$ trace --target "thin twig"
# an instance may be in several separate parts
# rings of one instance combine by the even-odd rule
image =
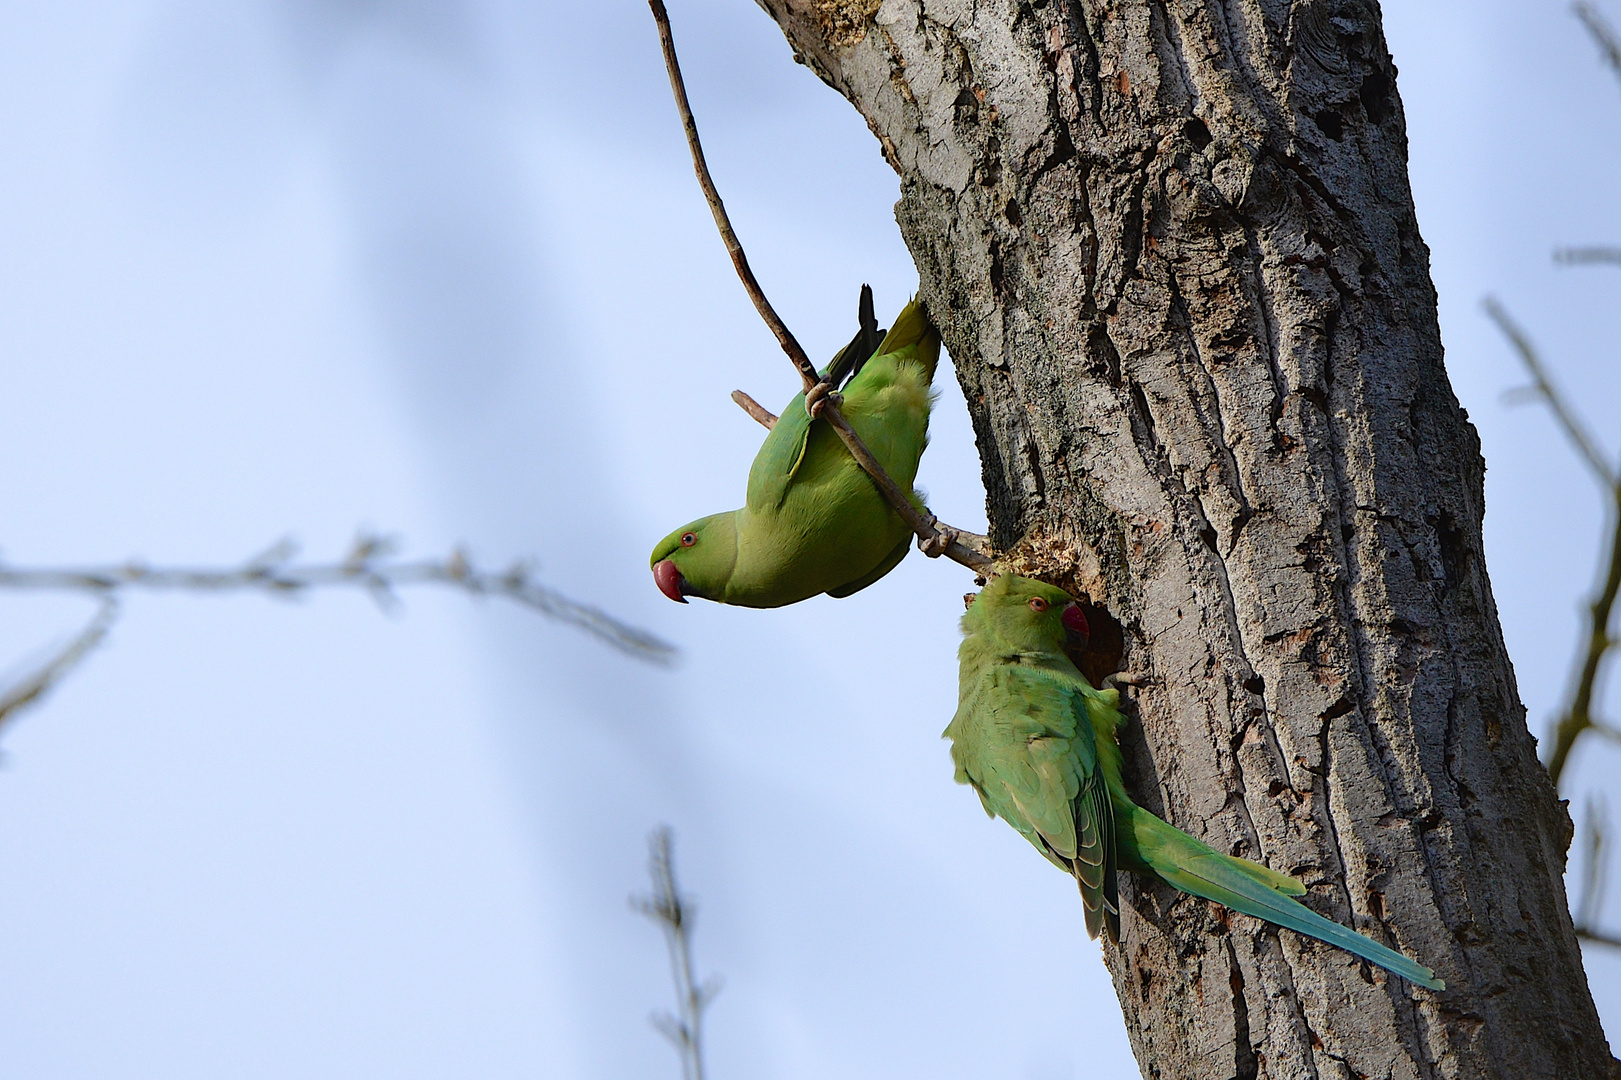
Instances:
[[[1617,76],[1621,78],[1621,41],[1607,21],[1594,5],[1583,0],[1579,0],[1572,5],[1574,13],[1588,31],[1598,46],[1602,56]]]
[[[1621,948],[1621,938],[1584,928],[1578,927],[1575,932],[1578,939],[1615,948]]]
[[[1595,725],[1591,710],[1597,679],[1604,659],[1614,641],[1607,632],[1617,595],[1621,590],[1621,487],[1614,469],[1606,462],[1577,414],[1567,405],[1550,378],[1533,344],[1496,299],[1489,296],[1484,303],[1485,310],[1513,345],[1534,381],[1533,391],[1545,402],[1559,425],[1604,488],[1614,517],[1608,551],[1603,555],[1601,564],[1607,567],[1600,593],[1590,602],[1587,645],[1578,662],[1574,691],[1569,705],[1555,727],[1554,745],[1547,764],[1556,788],[1576,739]]]
[[[1565,265],[1598,265],[1602,264],[1621,265],[1621,247],[1609,246],[1586,246],[1556,249],[1553,256],[1555,262]]]
[[[1572,746],[1581,734],[1594,726],[1591,707],[1600,666],[1613,642],[1607,630],[1617,594],[1621,589],[1621,488],[1611,487],[1610,492],[1614,522],[1607,555],[1608,567],[1602,589],[1590,605],[1587,648],[1578,668],[1577,685],[1568,709],[1556,727],[1554,748],[1548,764],[1549,773],[1557,787]]]
[[[103,640],[117,618],[120,605],[115,596],[106,595],[96,613],[81,631],[44,664],[0,694],[0,731],[4,731],[8,722],[22,711],[38,703]]]
[[[649,871],[653,886],[652,895],[631,898],[632,907],[657,923],[666,940],[677,1000],[677,1013],[654,1013],[651,1023],[672,1042],[680,1056],[685,1080],[703,1080],[702,1027],[703,1014],[718,993],[721,985],[718,977],[696,982],[692,957],[691,938],[695,910],[691,900],[680,893],[675,876],[672,833],[668,826],[662,826],[649,837],[650,856]]]
[[[1588,466],[1607,488],[1615,488],[1616,474],[1581,421],[1567,405],[1548,375],[1537,351],[1529,338],[1495,297],[1489,296],[1482,302],[1485,311],[1513,346],[1533,379],[1533,390],[1548,406],[1562,430],[1579,452]]]
[[[662,0],[650,0],[650,6],[658,25],[663,53],[671,84],[693,158],[696,174],[724,243],[744,287],[759,313],[799,372],[807,391],[818,382],[818,373],[803,349],[770,304],[755,278],[705,163],[695,121],[689,105],[674,46],[668,15]]]
[[[649,0],[650,8],[657,23],[664,59],[697,177],[729,254],[747,293],[800,374],[806,394],[806,408],[812,415],[826,418],[857,461],[902,518],[918,537],[920,549],[932,558],[942,554],[976,571],[984,571],[992,565],[987,538],[947,527],[927,511],[921,511],[890,477],[839,411],[838,400],[770,304],[753,275],[707,167],[677,59],[668,14],[662,0]]]
[[[749,395],[741,390],[734,390],[731,395],[732,400],[742,408],[747,414],[769,430],[776,425],[778,417],[761,405]]]
[[[287,539],[238,566],[225,568],[154,567],[134,560],[115,566],[80,568],[22,568],[0,564],[0,588],[85,592],[109,598],[126,589],[161,591],[225,592],[253,591],[289,599],[316,588],[343,586],[363,587],[385,611],[397,606],[396,589],[421,584],[449,585],[476,596],[500,596],[577,628],[634,657],[656,663],[668,663],[675,655],[674,647],[647,632],[620,621],[594,607],[578,602],[532,579],[532,566],[520,561],[501,572],[476,569],[460,548],[443,560],[391,561],[396,545],[390,538],[362,533],[344,559],[335,563],[293,563],[298,548]]]

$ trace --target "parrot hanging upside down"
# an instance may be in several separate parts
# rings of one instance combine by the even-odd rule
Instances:
[[[824,592],[842,599],[887,575],[906,555],[914,535],[850,453],[826,419],[808,417],[802,392],[789,403],[767,436],[750,469],[744,508],[703,518],[675,530],[655,547],[650,560],[657,587],[673,601],[693,595],[721,603],[761,608],[788,605]],[[916,299],[907,304],[874,352],[876,324],[871,317],[870,289],[863,288],[862,329],[829,368],[864,360],[844,389],[840,410],[901,490],[911,490],[927,439],[932,379],[940,352],[940,337]]]
[[[1009,575],[992,580],[974,599],[962,620],[959,708],[943,735],[951,739],[957,781],[974,786],[988,814],[1003,818],[1079,884],[1088,934],[1095,939],[1102,928],[1112,942],[1118,940],[1117,868],[1153,875],[1179,889],[1342,948],[1423,987],[1442,991],[1446,985],[1428,968],[1291,900],[1307,891],[1300,881],[1248,860],[1221,854],[1134,804],[1123,787],[1116,729],[1121,722],[1117,690],[1096,691],[1065,654],[1065,641],[1087,633],[1086,617],[1065,591],[1038,581]]]

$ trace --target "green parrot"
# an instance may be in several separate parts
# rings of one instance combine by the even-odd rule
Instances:
[[[808,417],[802,392],[788,404],[763,442],[750,470],[744,508],[702,518],[673,531],[655,547],[650,560],[656,585],[670,599],[684,603],[689,596],[760,609],[791,604],[824,592],[841,599],[865,588],[892,570],[907,554],[914,534],[872,482],[825,419]],[[934,375],[940,351],[940,336],[915,298],[904,308],[880,344],[871,314],[870,290],[863,288],[862,329],[823,372],[855,369],[844,391],[840,410],[896,484],[910,491],[926,444]]]
[[[1414,983],[1438,991],[1446,986],[1430,969],[1291,900],[1307,891],[1300,881],[1245,859],[1223,855],[1136,805],[1123,788],[1116,729],[1121,722],[1117,690],[1096,691],[1065,653],[1066,641],[1083,644],[1088,628],[1084,614],[1063,589],[1009,574],[992,580],[970,603],[961,625],[959,708],[943,735],[951,739],[956,781],[974,786],[988,815],[1001,817],[1079,884],[1088,935],[1118,941],[1117,869],[1153,875],[1179,889],[1342,948]]]

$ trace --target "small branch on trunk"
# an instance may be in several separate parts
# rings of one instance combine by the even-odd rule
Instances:
[[[9,721],[17,714],[38,703],[103,640],[118,616],[120,605],[115,596],[105,595],[96,613],[81,631],[44,664],[0,694],[0,732],[4,732]]]
[[[839,435],[856,460],[874,481],[880,491],[919,538],[919,549],[930,557],[945,556],[978,572],[991,567],[988,538],[947,527],[925,509],[920,509],[885,472],[839,410],[835,399],[830,397],[823,414]]]
[[[1606,491],[1613,519],[1608,551],[1602,557],[1607,569],[1599,595],[1590,603],[1587,642],[1584,654],[1579,658],[1574,692],[1569,705],[1556,725],[1554,744],[1547,766],[1556,788],[1576,739],[1596,726],[1591,711],[1597,680],[1604,658],[1614,642],[1607,631],[1617,595],[1621,590],[1621,486],[1614,468],[1607,463],[1582,421],[1564,400],[1550,379],[1535,347],[1495,298],[1487,297],[1484,308],[1515,349],[1534,381],[1528,390],[1548,406],[1557,423]]]
[[[802,378],[808,414],[827,419],[860,466],[869,474],[882,494],[918,537],[920,550],[931,557],[945,556],[981,574],[992,565],[987,538],[946,527],[927,511],[920,511],[886,472],[838,409],[838,398],[830,381],[820,377],[802,348],[770,304],[754,276],[707,167],[677,59],[668,14],[662,0],[648,0],[657,25],[667,71],[699,181],[723,241],[748,295]]]
[[[632,907],[658,924],[666,940],[677,1000],[677,1013],[655,1013],[651,1018],[652,1025],[671,1041],[681,1058],[685,1080],[703,1080],[702,1029],[703,1014],[720,990],[720,981],[716,978],[696,982],[692,957],[691,938],[694,909],[690,899],[680,893],[674,871],[672,832],[668,826],[662,826],[651,835],[649,871],[653,885],[652,895],[631,898]]]
[[[769,430],[776,425],[778,417],[761,405],[749,395],[741,390],[734,390],[731,396],[732,400],[742,408],[747,414]]]

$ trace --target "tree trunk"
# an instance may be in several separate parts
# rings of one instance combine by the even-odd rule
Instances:
[[[1369,0],[927,0],[761,0],[803,61],[861,110],[902,182],[898,217],[967,397],[981,451],[993,536],[1019,567],[1086,594],[1120,624],[1119,666],[1150,677],[1136,694],[1142,722],[1127,729],[1128,781],[1139,801],[1214,846],[1305,878],[1311,906],[1437,968],[1450,989],[1432,994],[1320,944],[1163,888],[1125,880],[1122,941],[1106,953],[1144,1077],[1611,1077],[1614,1066],[1591,1000],[1561,881],[1572,825],[1536,757],[1498,624],[1481,548],[1483,459],[1443,368],[1434,291],[1407,184],[1405,126],[1376,6]]]

